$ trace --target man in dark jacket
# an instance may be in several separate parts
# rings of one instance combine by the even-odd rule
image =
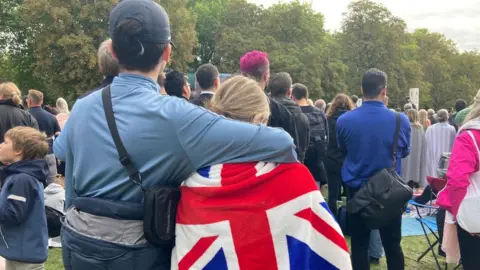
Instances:
[[[200,95],[191,101],[195,105],[203,107],[211,100],[216,90],[220,84],[220,79],[218,69],[214,65],[208,64],[204,64],[198,68],[195,74],[196,80],[201,90]]]
[[[58,122],[55,116],[45,110],[41,107],[43,103],[43,93],[37,90],[32,90],[29,90],[29,92],[27,101],[29,109],[29,113],[37,120],[39,126],[39,130],[46,133],[47,137],[47,141],[49,145],[49,150],[48,154],[45,158],[48,163],[50,171],[48,178],[47,185],[54,181],[57,174],[57,164],[55,156],[52,149],[54,137],[59,135],[61,130]]]
[[[270,91],[272,99],[285,106],[289,111],[292,115],[295,121],[297,134],[299,139],[298,148],[298,158],[300,162],[304,162],[305,158],[305,154],[307,150],[309,143],[309,138],[310,125],[307,116],[302,113],[302,111],[298,105],[290,99],[292,92],[292,80],[289,74],[285,72],[281,72],[274,75],[271,79],[268,88]]]
[[[243,55],[240,60],[240,70],[242,74],[256,80],[260,85],[261,88],[265,90],[270,78],[270,67],[268,57],[266,53],[258,51],[250,51]],[[300,160],[300,150],[299,136],[297,132],[296,124],[293,116],[285,106],[269,97],[270,107],[270,118],[268,122],[268,126],[281,128],[290,134],[294,141],[296,148],[296,152]]]
[[[292,86],[292,97],[295,102],[300,108],[303,114],[308,117],[310,133],[310,137],[305,157],[305,164],[321,187],[327,184],[327,177],[324,165],[324,159],[327,153],[328,137],[328,126],[326,117],[323,111],[315,107],[308,104],[308,89],[305,85],[297,83]]]
[[[5,133],[10,129],[17,126],[25,126],[32,127],[38,130],[38,124],[35,118],[28,112],[23,110],[18,106],[21,101],[20,92],[15,84],[10,82],[0,84],[0,143],[3,143]],[[15,103],[14,98],[16,101]]]

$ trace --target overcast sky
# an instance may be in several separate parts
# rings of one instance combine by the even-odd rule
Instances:
[[[416,28],[427,28],[433,31],[442,33],[455,42],[459,48],[465,50],[480,49],[480,0],[373,0],[376,2],[381,3],[387,7],[393,14],[404,19],[410,31]],[[313,8],[317,11],[321,12],[325,17],[325,28],[331,30],[335,30],[340,28],[342,17],[342,13],[346,11],[350,0],[312,0]],[[278,0],[250,0],[248,1],[267,6],[280,1]],[[282,2],[288,2],[288,0],[282,0]]]

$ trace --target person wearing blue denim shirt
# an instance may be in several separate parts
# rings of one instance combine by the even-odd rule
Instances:
[[[337,122],[337,139],[339,146],[346,154],[346,158],[342,168],[342,179],[348,187],[348,193],[350,198],[377,172],[383,169],[391,167],[393,163],[393,148],[396,123],[396,114],[388,109],[384,103],[387,93],[387,74],[377,69],[372,69],[365,72],[362,81],[362,92],[364,96],[362,106],[341,116]],[[351,240],[352,264],[355,270],[369,269],[369,260],[368,251],[371,230],[367,228],[361,214],[349,214],[349,223],[353,228]],[[387,265],[389,270],[404,270],[404,258],[401,246],[401,215],[399,215],[383,227],[379,228],[380,234],[387,258]],[[409,120],[404,114],[400,114],[400,128],[399,133],[396,170],[401,175],[401,158],[408,156],[410,149],[410,127]]]
[[[281,162],[297,162],[293,140],[284,130],[226,119],[177,97],[161,96],[156,80],[170,58],[171,46],[168,16],[161,6],[150,0],[123,0],[111,11],[109,21],[112,43],[110,48],[120,64],[120,73],[111,84],[111,96],[114,114],[120,137],[134,166],[141,172],[143,188],[149,188],[155,185],[167,185],[176,187],[199,168],[221,163],[232,163],[254,161]],[[54,144],[54,151],[59,159],[66,161],[66,204],[68,209],[62,228],[62,247],[64,265],[66,270],[103,269],[170,269],[171,249],[154,247],[146,239],[143,232],[143,202],[144,192],[129,179],[127,171],[120,163],[118,154],[105,117],[101,91],[97,91],[80,100],[75,104],[65,128]]]

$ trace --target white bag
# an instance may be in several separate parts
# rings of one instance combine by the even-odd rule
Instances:
[[[467,193],[465,197],[462,201],[460,205],[459,210],[457,214],[457,221],[461,228],[470,233],[475,234],[480,233],[480,171],[475,173],[470,176],[470,184],[467,189]],[[471,131],[467,131],[471,137],[475,145],[480,161],[480,151],[475,138]]]

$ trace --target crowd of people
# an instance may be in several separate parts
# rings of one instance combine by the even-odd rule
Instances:
[[[0,198],[0,256],[6,258],[6,269],[43,269],[48,255],[48,247],[62,247],[64,269],[187,269],[217,258],[215,254],[202,260],[200,246],[209,251],[201,235],[212,230],[198,227],[223,216],[229,216],[232,223],[229,234],[238,234],[234,220],[245,227],[241,231],[264,233],[265,217],[258,212],[276,201],[281,205],[307,194],[306,207],[314,213],[300,217],[315,225],[311,228],[270,222],[274,246],[264,239],[245,239],[249,234],[232,235],[235,248],[222,251],[229,269],[278,269],[287,264],[293,269],[368,269],[385,254],[388,270],[405,269],[401,242],[402,215],[393,216],[386,224],[374,229],[367,226],[361,213],[346,214],[351,242],[350,254],[338,222],[346,210],[337,207],[344,197],[350,201],[379,170],[392,167],[411,188],[427,188],[427,176],[437,176],[438,161],[446,152],[451,152],[445,189],[440,192],[438,202],[446,216],[441,218],[458,229],[458,243],[464,269],[476,269],[479,259],[474,253],[480,246],[480,212],[477,206],[480,198],[480,90],[470,107],[463,99],[455,102],[455,112],[419,109],[408,101],[403,111],[388,109],[387,74],[377,68],[365,71],[360,86],[363,98],[340,93],[330,102],[309,99],[309,88],[300,82],[294,82],[287,72],[271,73],[267,52],[247,51],[239,60],[239,73],[222,82],[217,67],[211,64],[201,65],[195,72],[196,87],[193,91],[185,74],[177,70],[165,70],[171,58],[172,45],[168,15],[160,5],[148,0],[126,0],[119,3],[109,14],[109,38],[98,49],[98,66],[105,80],[78,98],[71,112],[65,99],[58,97],[55,106],[44,105],[44,94],[32,88],[24,98],[14,82],[0,83],[0,162],[4,165]],[[178,200],[177,237],[174,245],[155,245],[144,231],[148,191],[156,186],[181,187],[182,197]],[[288,230],[292,230],[322,259],[322,263],[302,251],[297,257],[281,256],[274,237]],[[60,238],[49,239],[45,205],[65,214]],[[109,119],[105,100],[111,100],[113,119]],[[327,230],[326,240],[315,234]],[[169,217],[171,211],[152,214]],[[286,185],[277,191],[275,182]],[[328,197],[326,205],[321,194]],[[195,248],[196,256],[188,251]],[[321,216],[326,208],[329,214]]]

